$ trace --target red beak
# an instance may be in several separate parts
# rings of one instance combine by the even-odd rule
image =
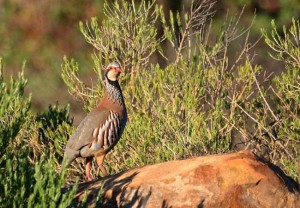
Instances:
[[[115,68],[114,70],[117,72],[122,72],[121,68]]]

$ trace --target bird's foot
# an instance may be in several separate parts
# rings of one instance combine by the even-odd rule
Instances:
[[[86,180],[88,181],[92,181],[93,179],[94,178],[90,176],[86,176]]]
[[[98,179],[103,179],[107,177],[107,176],[111,176],[109,174],[105,174],[103,175],[98,177]],[[98,175],[100,175],[99,173]]]

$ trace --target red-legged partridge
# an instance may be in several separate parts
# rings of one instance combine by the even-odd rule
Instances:
[[[92,159],[96,156],[97,163],[104,176],[107,176],[108,174],[103,164],[106,155],[116,144],[120,138],[126,125],[127,115],[126,107],[120,86],[117,80],[121,70],[119,63],[115,62],[111,62],[108,66],[105,72],[104,79],[106,90],[104,97],[100,100],[96,106],[81,122],[67,143],[62,164],[62,169],[69,165],[75,158],[80,157],[86,158],[86,176],[87,180],[92,180],[90,169]]]

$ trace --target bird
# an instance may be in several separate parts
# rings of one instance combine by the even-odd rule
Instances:
[[[91,175],[91,163],[94,157],[100,169],[104,176],[108,176],[109,175],[103,164],[106,155],[118,142],[124,130],[127,120],[127,112],[122,91],[118,82],[118,78],[122,70],[120,65],[116,60],[106,66],[108,67],[104,71],[104,84],[106,91],[103,97],[98,102],[94,109],[90,111],[80,123],[74,133],[70,137],[66,145],[63,159],[61,167],[61,171],[71,164],[76,158],[81,157],[86,159],[85,172],[86,178],[89,182],[93,179]]]

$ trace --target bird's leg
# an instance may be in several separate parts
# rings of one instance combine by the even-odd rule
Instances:
[[[100,169],[104,176],[108,176],[109,175],[106,170],[104,166],[103,167],[103,162],[105,158],[105,154],[103,155],[101,155],[97,157],[97,163]]]
[[[86,178],[89,182],[90,181],[93,179],[90,172],[91,168],[91,163],[93,158],[92,157],[88,157],[87,159],[86,157]]]

